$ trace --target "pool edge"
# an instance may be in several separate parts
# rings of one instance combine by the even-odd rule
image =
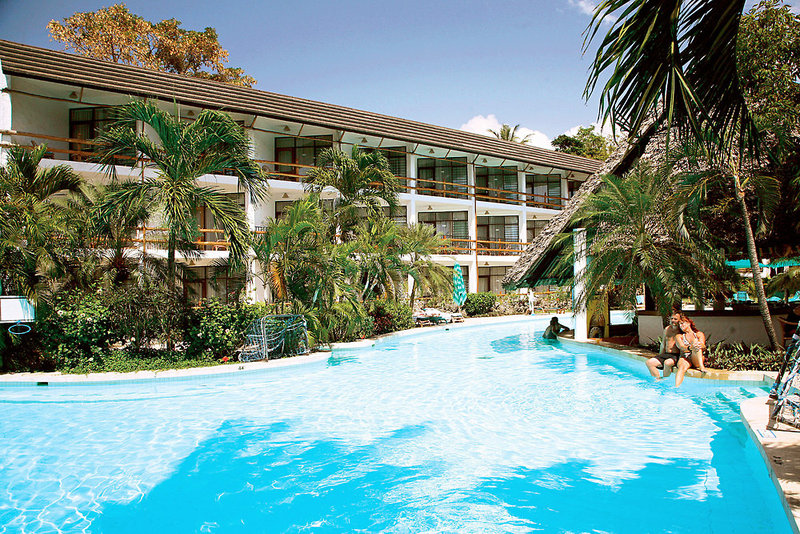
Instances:
[[[800,534],[800,474],[800,430],[789,431],[778,428],[769,418],[773,401],[767,397],[757,397],[740,402],[740,416],[749,435],[761,455],[778,494],[790,525],[795,534]]]

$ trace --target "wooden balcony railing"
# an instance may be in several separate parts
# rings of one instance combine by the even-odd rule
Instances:
[[[401,188],[407,192],[415,192],[420,195],[437,197],[469,199],[498,203],[510,204],[561,210],[569,198],[554,196],[465,184],[461,184],[424,179],[415,179],[407,177],[398,177]],[[255,160],[270,177],[281,180],[302,183],[311,165],[281,162],[262,159]],[[91,146],[100,146],[95,141],[10,130],[0,130],[0,134],[18,137]],[[55,148],[49,146],[47,151],[55,155],[62,154],[68,159],[87,161],[93,155],[92,151]],[[130,157],[120,156],[120,165],[126,160],[134,160]],[[0,143],[0,147],[18,146],[10,143]],[[33,148],[23,144],[22,148]],[[285,171],[292,168],[292,172]]]

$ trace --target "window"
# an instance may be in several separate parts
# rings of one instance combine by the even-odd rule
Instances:
[[[419,159],[416,186],[420,194],[461,198],[467,196],[467,158],[434,159],[428,158]]]
[[[528,204],[538,205],[549,208],[558,209],[562,205],[561,192],[561,176],[552,174],[535,174],[531,175],[526,175],[526,191],[528,194]]]
[[[493,249],[493,253],[498,253],[496,249],[504,249],[515,250],[519,249],[519,245],[514,245],[508,244],[508,242],[515,243],[519,242],[519,219],[515,216],[479,216],[477,220],[477,229],[478,249]]]
[[[280,163],[294,164],[292,165],[276,165],[276,172],[294,175],[305,175],[308,171],[308,167],[297,167],[296,165],[316,166],[319,155],[322,151],[333,146],[333,139],[331,135],[324,135],[301,138],[297,137],[279,137],[275,138],[275,160]]]
[[[386,157],[389,163],[389,169],[392,174],[397,177],[407,177],[407,168],[406,151],[405,147],[389,147],[387,148],[376,149]]]
[[[275,220],[282,219],[285,215],[288,208],[292,205],[294,201],[275,201]]]
[[[418,222],[432,225],[436,229],[436,233],[449,239],[469,239],[468,222],[468,211],[444,212],[432,212],[422,212],[418,214]]]
[[[108,107],[90,107],[86,108],[80,108],[70,109],[69,124],[69,137],[82,140],[93,140],[102,133],[110,128],[114,121],[114,108]],[[90,153],[96,151],[96,145],[80,143],[70,143],[70,150],[75,151],[84,152],[81,154],[70,154],[70,160],[75,161],[85,161],[89,159]]]
[[[483,197],[517,200],[518,182],[517,168],[514,166],[506,166],[504,167],[476,167],[476,182],[477,194]],[[497,190],[507,191],[511,191],[514,193],[503,193]],[[489,189],[481,189],[482,186]]]
[[[491,292],[497,294],[504,294],[505,291],[502,285],[502,280],[509,268],[508,266],[501,266],[497,267],[478,267],[478,292]]]
[[[384,216],[392,220],[397,226],[407,226],[407,206],[396,206],[394,210],[390,210],[390,206],[383,206],[381,209]],[[364,207],[358,207],[358,214],[360,218],[367,218],[367,209]]]
[[[277,220],[282,219],[286,215],[287,211],[295,201],[293,200],[286,201],[275,201],[275,215],[274,219]],[[334,199],[322,199],[322,207],[323,211],[329,213],[333,211],[334,203]]]
[[[225,240],[225,233],[221,230],[217,232],[201,232],[198,237],[199,241],[215,243],[199,247],[204,250],[227,250],[227,246],[223,243]],[[201,204],[196,211],[196,221],[199,229],[215,229],[219,227],[216,224],[214,215],[208,210],[206,206]],[[244,212],[245,207],[245,197],[244,193],[226,193],[225,196],[237,203]]]
[[[575,180],[568,180],[567,183],[568,194],[567,195],[568,198],[572,198],[577,192],[583,183],[583,182]]]
[[[546,219],[536,219],[532,220],[527,220],[527,230],[526,241],[530,243],[534,240],[534,238],[540,234],[550,221]]]
[[[183,281],[184,295],[189,301],[197,303],[204,299],[211,298],[216,298],[225,303],[237,302],[245,283],[245,279],[240,274],[230,273],[226,267],[217,268],[213,267],[193,267],[186,269]]]

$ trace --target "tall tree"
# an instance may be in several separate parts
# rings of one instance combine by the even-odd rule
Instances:
[[[180,28],[181,22],[175,19],[168,19],[154,23],[130,12],[124,4],[117,4],[92,12],[78,12],[60,22],[52,19],[47,26],[52,38],[65,44],[66,48],[79,54],[99,59],[214,80],[237,85],[251,86],[257,82],[240,68],[227,67],[229,53],[221,47],[216,30],[208,26],[201,32]]]
[[[551,143],[556,151],[563,152],[603,161],[607,159],[616,147],[612,141],[604,136],[595,132],[595,127],[592,125],[588,127],[579,127],[575,135],[571,136],[564,134],[557,136]]]
[[[65,194],[80,192],[84,181],[67,164],[43,169],[39,165],[47,149],[44,144],[31,150],[20,147],[9,148],[7,165],[0,170],[0,272],[4,292],[18,292],[38,303],[48,278],[58,277],[63,270],[64,250],[73,231],[71,214],[63,201]]]
[[[592,258],[585,272],[585,293],[579,297],[585,301],[593,295],[616,292],[618,300],[635,308],[637,291],[644,285],[648,287],[662,313],[667,314],[675,303],[687,296],[702,304],[707,293],[719,290],[726,270],[724,257],[702,240],[694,239],[685,231],[686,225],[671,199],[677,180],[668,173],[640,164],[623,177],[605,176],[603,189],[586,200],[576,217],[577,224],[596,230],[587,254]],[[572,267],[572,258],[566,258],[561,268]],[[561,237],[561,242],[571,239],[571,234]]]
[[[194,122],[187,123],[147,102],[133,101],[120,109],[118,118],[113,127],[96,139],[101,146],[99,160],[109,174],[117,181],[115,164],[121,156],[136,154],[134,163],[155,172],[145,173],[142,178],[125,181],[108,194],[108,201],[102,211],[110,215],[122,206],[134,206],[152,213],[162,213],[167,230],[167,256],[168,284],[174,290],[176,273],[175,261],[176,249],[189,250],[197,234],[196,209],[203,204],[224,232],[229,242],[229,262],[233,267],[242,266],[246,260],[250,242],[249,228],[246,216],[241,207],[218,188],[198,185],[197,179],[204,175],[233,170],[239,181],[239,186],[250,194],[254,201],[262,199],[266,192],[266,181],[259,166],[250,158],[250,141],[244,130],[227,115],[216,111],[202,111]],[[152,130],[152,136],[136,131],[140,122]]]
[[[493,134],[496,138],[512,142],[516,142],[522,144],[529,144],[532,134],[527,134],[524,138],[520,138],[517,134],[517,131],[521,125],[516,125],[512,128],[509,124],[502,124],[498,132],[492,129],[486,130]]]
[[[418,288],[423,291],[428,290],[450,289],[452,285],[452,269],[432,261],[431,256],[440,252],[443,247],[447,246],[447,240],[436,233],[433,225],[423,224],[414,224],[400,229],[400,235],[403,245],[403,257],[407,265],[408,274],[411,278],[411,289],[409,293],[409,306],[413,309]]]
[[[608,76],[600,97],[600,115],[606,121],[620,125],[645,144],[653,131],[652,122],[665,125],[669,134],[675,128],[684,138],[692,137],[705,146],[710,157],[727,169],[739,206],[761,314],[765,329],[774,348],[779,346],[768,308],[752,229],[745,199],[743,160],[748,150],[758,153],[759,134],[740,87],[737,69],[737,42],[744,0],[604,0],[596,9],[588,30],[586,47],[592,42],[607,20],[613,20],[596,53],[585,92],[589,96],[602,76]]]

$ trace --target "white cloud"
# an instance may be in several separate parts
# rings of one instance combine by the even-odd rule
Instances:
[[[584,14],[591,17],[594,16],[597,5],[595,2],[588,0],[568,0],[569,5],[576,8]],[[606,15],[603,19],[603,24],[610,24],[617,20],[617,17],[612,15]]]
[[[611,125],[607,122],[603,123],[602,125],[598,122],[593,122],[587,126],[585,125],[577,125],[571,128],[564,132],[564,134],[569,136],[573,136],[577,133],[579,128],[593,126],[595,132],[607,137],[612,137],[613,135]],[[617,138],[623,133],[622,130],[618,128],[617,131]]]
[[[486,116],[478,115],[473,117],[460,127],[461,130],[488,136],[494,136],[487,130],[491,129],[499,132],[502,124],[493,113]],[[534,130],[520,126],[517,130],[516,134],[519,138],[523,138],[530,134],[529,145],[552,149],[549,137],[541,131]]]

